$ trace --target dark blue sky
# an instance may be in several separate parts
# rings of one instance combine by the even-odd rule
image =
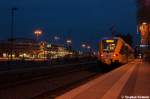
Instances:
[[[45,38],[50,41],[52,41],[50,39],[57,33],[59,36],[60,34],[62,38],[66,38],[67,32],[72,31],[71,35],[73,39],[74,45],[74,47],[79,47],[81,42],[85,41],[90,43],[93,47],[96,47],[99,39],[104,36],[109,36],[110,34],[109,28],[114,24],[116,27],[117,31],[118,31],[125,34],[126,33],[131,33],[132,35],[136,34],[136,5],[135,0],[0,0],[0,39],[4,39],[9,37],[10,35],[11,10],[11,7],[15,6],[19,9],[15,12],[15,36],[18,37],[27,37],[34,38],[33,32],[36,28],[40,28],[44,30],[44,33],[41,38]]]

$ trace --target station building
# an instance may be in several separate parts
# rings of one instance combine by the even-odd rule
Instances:
[[[43,59],[44,58],[56,58],[63,57],[69,54],[72,54],[72,52],[71,52],[64,47],[65,46],[60,45],[50,44],[46,42],[39,42],[39,43],[34,40],[34,39],[21,38],[17,38],[13,40],[13,42],[9,40],[5,41],[0,41],[0,58],[4,58],[9,59],[11,56],[11,52],[12,54],[13,59],[17,59],[26,58],[30,59],[39,58]]]
[[[30,57],[34,55],[39,49],[39,44],[34,41],[33,39],[21,38],[17,38],[13,40],[13,43],[11,40],[1,41],[0,44],[0,57],[6,58],[10,58],[11,52],[13,57],[13,58],[18,57],[24,57],[22,56],[26,57]]]

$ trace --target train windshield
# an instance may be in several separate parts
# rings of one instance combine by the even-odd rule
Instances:
[[[113,52],[115,50],[116,46],[117,40],[113,39],[109,40],[104,40],[102,41],[103,47],[103,52]]]

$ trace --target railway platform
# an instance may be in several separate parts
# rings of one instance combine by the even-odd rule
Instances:
[[[134,61],[120,67],[93,80],[72,90],[61,95],[55,98],[58,99],[150,99],[150,63],[144,62],[140,60],[134,60]]]

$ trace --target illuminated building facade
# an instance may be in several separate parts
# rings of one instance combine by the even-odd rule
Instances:
[[[11,53],[11,49],[13,49],[13,53],[11,54],[13,54],[13,58],[26,57],[34,57],[34,56],[39,50],[39,44],[37,43],[32,39],[20,38],[16,38],[13,43],[13,47],[11,42],[10,40],[6,41],[1,41],[0,44],[0,57],[9,58],[10,58]]]
[[[49,44],[48,43],[43,46],[43,44],[40,44],[40,53],[38,54],[39,58],[44,58],[53,59],[58,58],[62,58],[68,55],[72,55],[74,53],[72,52],[71,52],[65,48],[65,47],[61,45]]]
[[[138,25],[138,29],[141,35],[142,40],[141,38],[141,44],[150,44],[150,0],[137,0],[138,4],[137,2],[138,6],[137,4],[138,9],[137,16]]]
[[[73,53],[69,51],[63,46],[51,44],[46,43],[48,42],[43,42],[37,43],[35,40],[31,39],[22,38],[18,38],[14,40],[13,45],[13,47],[11,41],[7,40],[9,41],[1,41],[0,44],[0,58],[4,58],[9,59],[11,54],[11,49],[13,49],[13,59],[32,59],[39,58],[44,59],[49,58],[47,59],[51,58],[49,59],[56,58],[60,58],[65,56],[68,55],[72,54]]]

